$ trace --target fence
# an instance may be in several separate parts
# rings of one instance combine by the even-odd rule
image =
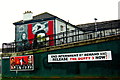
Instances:
[[[20,42],[5,43],[2,44],[2,53],[9,53],[18,52],[30,50],[34,49],[38,49],[51,46],[56,46],[64,44],[71,43],[79,41],[89,40],[97,38],[105,37],[109,36],[116,35],[120,34],[120,28],[115,28],[113,29],[109,29],[93,32],[88,32],[80,33],[80,30],[73,30],[57,34],[50,35],[42,37],[29,40],[19,41]],[[32,44],[29,44],[30,43]]]

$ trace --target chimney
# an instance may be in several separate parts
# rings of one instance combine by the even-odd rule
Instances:
[[[31,11],[25,11],[25,13],[23,13],[23,21],[25,21],[33,19],[32,13],[33,14]]]

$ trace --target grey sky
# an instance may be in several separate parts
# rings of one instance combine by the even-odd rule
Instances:
[[[118,19],[118,1],[120,0],[1,0],[0,3],[0,17],[1,21],[0,32],[1,39],[0,40],[0,48],[2,44],[2,43],[11,42],[15,41],[14,40],[15,31],[13,23],[22,19],[23,17],[23,13],[28,10],[30,10],[34,13],[32,14],[35,15],[45,12],[48,12],[61,18],[67,21],[69,20],[69,22],[75,25],[79,24],[88,23],[94,22],[94,18],[97,18],[98,20],[98,22],[103,21],[113,20]]]

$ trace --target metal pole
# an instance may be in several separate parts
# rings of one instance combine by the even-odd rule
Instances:
[[[95,33],[97,30],[97,21],[96,23],[97,19],[98,18],[94,18],[95,22]]]

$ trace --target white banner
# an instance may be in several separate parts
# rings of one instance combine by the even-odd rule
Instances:
[[[48,62],[70,62],[83,61],[101,61],[108,60],[112,60],[112,58],[111,51],[102,51],[98,52],[91,52],[77,53],[72,53],[58,54],[48,54]]]

